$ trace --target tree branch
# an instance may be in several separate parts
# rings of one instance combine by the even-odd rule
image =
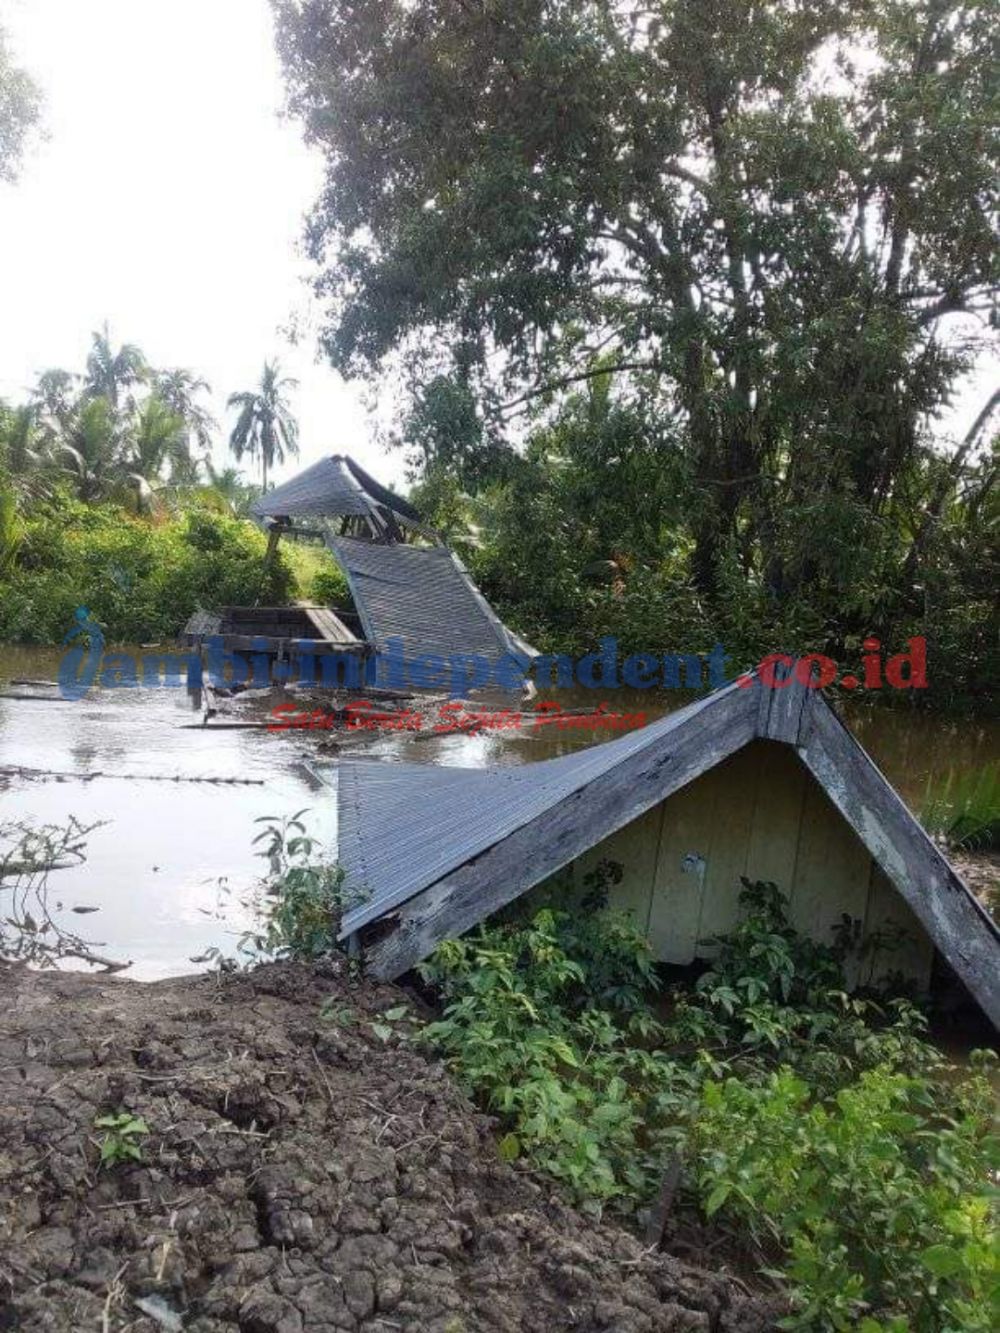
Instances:
[[[508,402],[499,405],[496,412],[503,414],[546,394],[568,387],[573,384],[619,372],[649,370],[662,372],[666,369],[661,363],[654,361],[644,362],[622,362],[612,366],[597,367],[567,375],[547,382]]]

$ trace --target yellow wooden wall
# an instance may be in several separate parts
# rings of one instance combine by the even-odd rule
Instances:
[[[713,953],[698,941],[729,931],[737,921],[741,877],[774,881],[790,899],[790,919],[797,928],[822,942],[831,942],[833,928],[845,913],[863,923],[865,937],[894,926],[905,932],[905,943],[891,951],[881,950],[855,966],[855,981],[870,982],[895,970],[925,986],[929,980],[934,948],[924,929],[790,746],[757,740],[588,852],[574,866],[578,880],[603,859],[620,863],[625,873],[611,900],[632,912],[662,961],[684,964]]]

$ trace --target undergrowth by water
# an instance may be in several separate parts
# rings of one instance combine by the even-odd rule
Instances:
[[[927,830],[944,841],[952,848],[973,852],[991,850],[1000,847],[1000,764],[990,764],[976,770],[958,773],[953,770],[942,780],[929,782],[921,812],[921,820]]]
[[[439,994],[444,1013],[422,1033],[472,1095],[504,1122],[501,1152],[557,1177],[584,1209],[634,1213],[653,1198],[671,1161],[681,1166],[682,1203],[749,1245],[760,1269],[786,1286],[793,1309],[783,1327],[817,1333],[858,1328],[864,1333],[983,1333],[997,1327],[1000,1275],[994,1183],[1000,1162],[989,1082],[979,1068],[945,1078],[943,1059],[924,1039],[924,1020],[911,1003],[847,995],[840,951],[813,944],[789,927],[782,896],[773,885],[745,884],[742,919],[697,985],[659,996],[649,946],[625,917],[592,901],[589,911],[568,913],[551,907],[483,927],[469,937],[443,944],[421,971]],[[654,1017],[653,1000],[668,1009],[666,1020]]]

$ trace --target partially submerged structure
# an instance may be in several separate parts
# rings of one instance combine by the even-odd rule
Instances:
[[[269,533],[269,552],[273,552],[282,536],[307,536],[324,540],[343,571],[354,603],[352,610],[321,608],[225,608],[217,613],[197,612],[184,629],[189,642],[199,647],[209,635],[220,635],[227,651],[251,649],[251,638],[276,656],[334,653],[380,656],[396,647],[407,661],[431,655],[445,659],[471,654],[492,665],[513,652],[534,657],[534,650],[504,625],[477,588],[460,560],[421,519],[409,502],[385,488],[347,455],[326,457],[262,497],[251,510]]]
[[[337,613],[326,607],[300,603],[281,607],[223,607],[216,611],[196,611],[185,625],[184,635],[190,647],[201,650],[209,641],[220,639],[226,652],[260,652],[263,643],[267,652],[278,659],[305,654],[321,657],[328,655],[355,656],[363,660],[368,655],[369,647],[357,625],[352,627],[353,616]]]
[[[342,937],[359,945],[374,975],[393,979],[427,956],[441,940],[458,935],[566,867],[577,878],[602,859],[623,868],[611,901],[631,910],[662,961],[683,964],[712,953],[705,941],[735,925],[741,876],[775,882],[789,898],[792,924],[827,943],[845,918],[858,925],[879,972],[899,971],[925,986],[938,951],[996,1026],[1000,1026],[1000,932],[822,696],[794,681],[780,689],[765,688],[754,676],[747,687],[735,683],[628,736],[563,757],[518,767],[471,770],[361,760],[344,762],[338,768],[338,856],[352,908],[344,915]],[[881,958],[877,946],[892,935],[899,946]]]

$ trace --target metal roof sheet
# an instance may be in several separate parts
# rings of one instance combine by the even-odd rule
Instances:
[[[327,516],[331,517],[369,515],[379,504],[389,508],[404,518],[416,520],[418,515],[411,505],[379,484],[347,456],[335,455],[322,459],[265,495],[252,506],[251,511],[255,517]]]
[[[338,860],[345,873],[345,888],[351,907],[343,918],[341,939],[404,902],[629,757],[664,741],[669,735],[734,687],[730,686],[634,732],[563,757],[499,769],[464,769],[368,760],[342,761],[335,773],[338,796]]]
[[[406,657],[477,654],[494,663],[513,651],[523,651],[523,646],[505,627],[476,588],[458,558],[446,547],[422,547],[402,544],[382,545],[354,538],[330,536],[327,543],[347,575],[354,602],[368,638],[379,652],[387,652],[389,639],[402,639]]]

